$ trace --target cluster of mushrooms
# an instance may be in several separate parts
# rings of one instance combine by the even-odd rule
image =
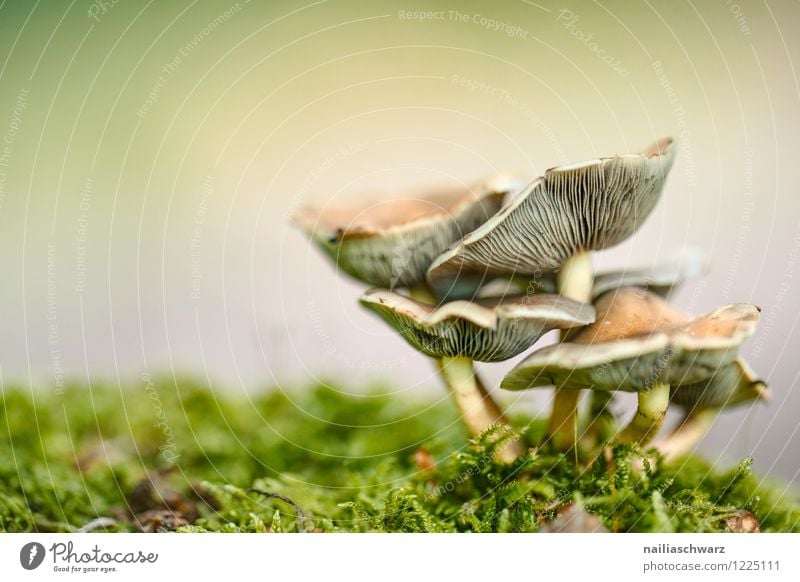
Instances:
[[[633,419],[610,438],[617,442],[651,444],[669,458],[678,457],[693,448],[722,408],[767,397],[766,386],[738,356],[739,347],[757,328],[759,308],[740,302],[694,318],[672,307],[665,299],[676,286],[705,272],[703,253],[684,252],[657,267],[594,274],[589,253],[611,247],[631,237],[658,202],[676,153],[672,139],[663,139],[636,155],[620,155],[552,168],[527,185],[512,177],[498,176],[472,187],[412,193],[388,200],[370,200],[347,207],[304,207],[294,219],[345,273],[373,287],[361,296],[361,304],[378,315],[417,350],[433,358],[472,436],[509,422],[475,372],[473,361],[500,362],[522,354],[550,330],[560,330],[560,342],[535,350],[505,377],[500,387],[513,391],[553,385],[555,392],[548,427],[548,444],[561,450],[596,446],[598,416],[582,424],[578,414],[580,389],[592,391],[591,411],[606,410],[613,391],[636,392],[639,406]],[[686,414],[670,434],[654,442],[670,403],[683,408]],[[526,452],[519,440],[504,444],[497,453],[499,459],[510,463]]]

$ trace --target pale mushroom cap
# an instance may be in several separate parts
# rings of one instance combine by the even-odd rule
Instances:
[[[472,187],[453,188],[408,193],[398,198],[383,200],[371,199],[352,206],[324,207],[307,206],[299,211],[292,220],[311,234],[316,243],[335,261],[340,269],[357,279],[367,283],[391,288],[413,286],[425,280],[425,273],[431,262],[452,243],[484,222],[498,211],[506,195],[518,189],[522,183],[509,176],[497,176]]]
[[[610,291],[625,287],[639,287],[663,297],[667,297],[677,288],[688,281],[701,277],[707,270],[708,264],[707,255],[701,249],[690,248],[674,253],[654,266],[602,272],[595,275],[592,290],[593,301]],[[455,292],[446,293],[448,298],[457,299],[467,299],[497,296],[514,293],[557,293],[556,273],[541,273],[537,275],[515,275],[511,277],[497,277],[488,282],[471,281],[467,278],[459,278],[456,282]],[[471,289],[466,283],[472,284]]]
[[[596,322],[580,330],[567,342],[544,348],[533,353],[507,375],[502,384],[504,388],[515,390],[554,385],[570,388],[585,388],[602,390],[647,391],[658,381],[672,385],[684,385],[705,381],[718,370],[734,361],[739,347],[755,331],[759,317],[759,310],[756,306],[740,303],[721,308],[709,314],[690,319],[657,296],[640,289],[625,288],[602,296],[595,305],[597,316]]]
[[[672,256],[650,268],[630,269],[600,273],[595,276],[591,295],[596,299],[607,292],[624,287],[639,287],[666,298],[677,287],[686,282],[701,277],[707,270],[708,261],[706,254],[702,250],[690,248]]]
[[[430,285],[441,286],[440,281],[465,276],[556,271],[569,258],[579,251],[600,250],[620,243],[638,229],[656,205],[674,158],[673,141],[668,138],[656,143],[640,154],[615,156],[551,169],[520,192],[495,215],[435,260],[427,273]]]
[[[757,400],[766,400],[770,397],[766,383],[756,375],[743,359],[739,358],[732,363],[719,369],[708,379],[702,382],[688,385],[672,387],[670,397],[672,402],[690,410],[712,408],[716,409],[730,407],[740,404]]]
[[[416,349],[432,357],[466,357],[480,361],[502,361],[517,355],[531,346],[543,335],[552,329],[563,329],[588,324],[594,320],[595,312],[591,305],[580,303],[555,295],[518,296],[492,300],[448,302],[437,306],[427,305],[388,290],[372,289],[363,294],[360,300],[363,305],[380,316]]]

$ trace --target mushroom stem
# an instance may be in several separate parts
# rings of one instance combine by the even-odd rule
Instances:
[[[474,436],[478,436],[492,426],[500,424],[510,426],[500,409],[482,385],[476,375],[472,359],[463,357],[444,357],[438,362],[440,370],[461,413],[463,419],[470,433]],[[496,451],[498,459],[504,462],[512,462],[521,456],[524,452],[522,444],[517,440],[506,443]]]
[[[556,386],[553,403],[553,407],[548,426],[548,432],[555,447],[561,450],[565,450],[574,446],[576,437],[577,407],[579,395],[579,391]],[[584,303],[591,303],[591,296],[593,280],[593,274],[589,251],[582,251],[575,254],[563,264],[557,276],[557,290],[560,295]],[[560,339],[564,340],[568,332],[562,332]]]
[[[602,441],[609,435],[615,433],[615,420],[614,415],[610,409],[613,397],[613,393],[605,390],[592,390],[590,393],[589,406],[589,412],[590,420],[581,437],[581,444],[587,449],[592,449],[597,443]]]
[[[656,382],[651,388],[638,394],[638,409],[633,419],[619,434],[617,441],[624,443],[637,443],[641,445],[647,444],[655,435],[663,422],[669,402],[670,391],[668,383]]]
[[[473,436],[477,436],[494,424],[502,424],[511,427],[510,423],[504,416],[499,406],[487,391],[474,369],[473,361],[469,358],[458,357],[435,359],[436,366],[449,388],[455,400],[469,431]],[[525,450],[519,442],[512,442],[498,449],[498,458],[504,462],[512,462],[521,456]],[[424,284],[409,288],[409,295],[418,301],[433,305],[439,303],[429,288]]]
[[[553,446],[559,450],[566,450],[572,448],[576,443],[577,413],[579,390],[556,387],[551,414],[548,425],[548,433]]]
[[[654,443],[654,447],[660,452],[666,461],[672,461],[689,453],[706,433],[716,418],[718,410],[711,408],[689,411],[675,429],[667,435]]]
[[[591,264],[590,253],[587,251],[580,251],[565,261],[557,276],[557,284],[559,294],[574,300],[586,303],[591,302],[591,296],[593,281],[593,272]]]

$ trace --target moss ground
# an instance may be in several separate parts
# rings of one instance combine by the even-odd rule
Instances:
[[[800,503],[795,491],[752,474],[748,460],[721,470],[694,456],[671,466],[629,447],[618,447],[588,468],[579,468],[571,456],[535,448],[515,465],[499,466],[492,461],[492,448],[509,435],[491,434],[469,445],[453,411],[446,403],[434,404],[374,393],[354,398],[323,385],[287,396],[275,390],[255,397],[216,393],[192,382],[154,381],[139,389],[100,385],[68,387],[63,394],[8,387],[0,396],[0,531],[77,531],[82,528],[106,531],[224,531],[228,532],[357,531],[425,532],[482,531],[537,531],[570,507],[612,531],[729,531],[732,516],[744,509],[755,514],[762,531],[800,531]],[[542,427],[538,421],[517,418],[529,443],[540,440]]]

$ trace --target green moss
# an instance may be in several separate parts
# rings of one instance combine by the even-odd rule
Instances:
[[[598,516],[605,527],[613,531],[727,531],[726,520],[738,509],[754,512],[764,531],[800,531],[800,504],[794,492],[766,483],[751,473],[749,461],[722,472],[696,456],[671,466],[641,454],[635,447],[619,446],[587,468],[577,466],[570,456],[536,448],[513,465],[497,465],[491,451],[512,434],[488,434],[469,444],[449,403],[431,404],[400,395],[347,396],[327,386],[287,394],[275,390],[251,398],[219,392],[188,382],[155,381],[147,387],[71,386],[62,395],[14,388],[4,390],[0,405],[0,531],[75,531],[100,517],[113,517],[112,531],[156,530],[253,532],[332,531],[474,532],[535,531],[571,502]],[[517,418],[529,443],[536,443],[544,430],[540,422]],[[288,498],[266,497],[254,489]],[[423,447],[437,463],[431,465]],[[300,520],[292,501],[302,510]]]

